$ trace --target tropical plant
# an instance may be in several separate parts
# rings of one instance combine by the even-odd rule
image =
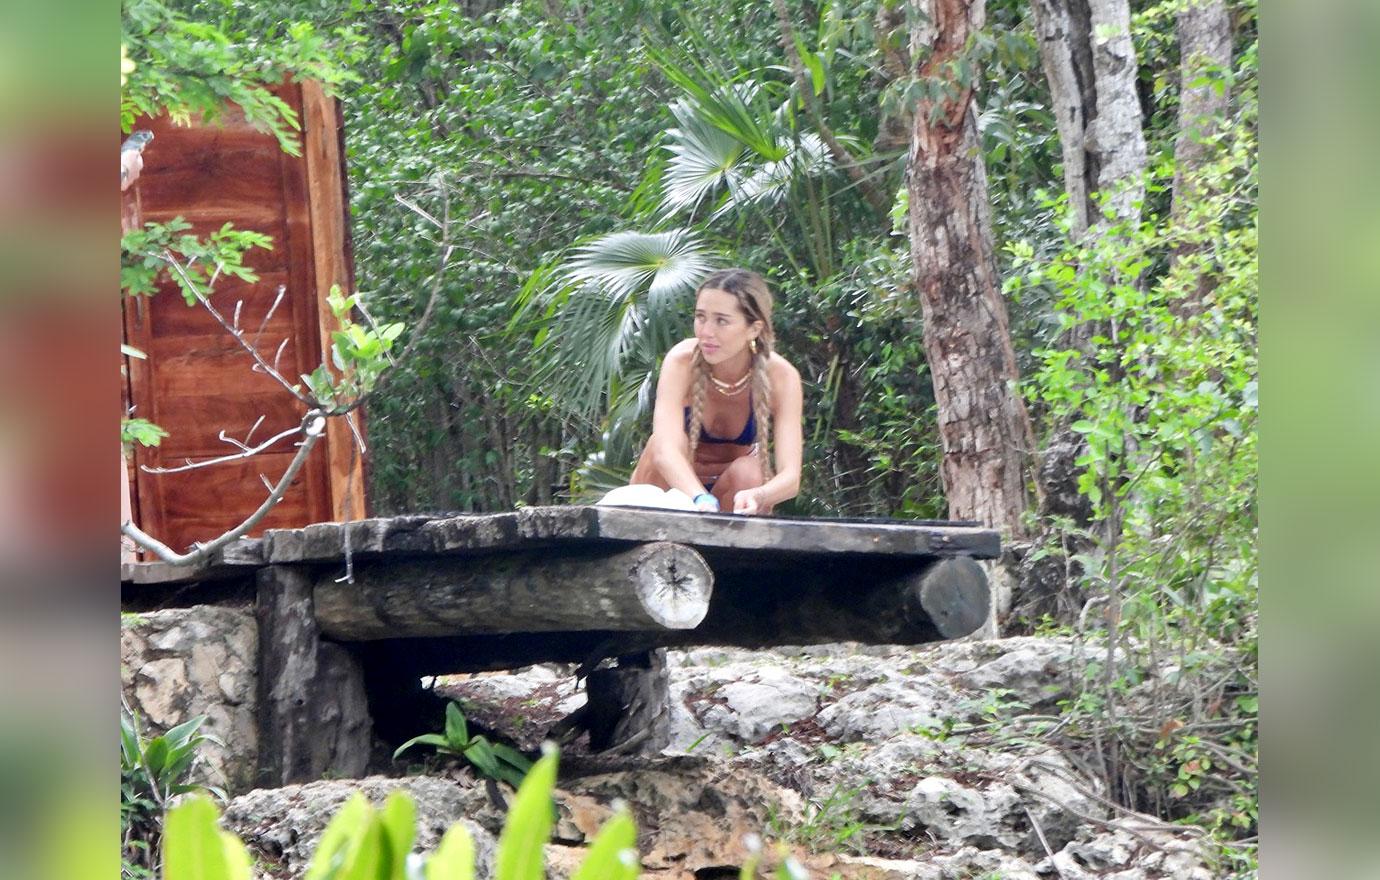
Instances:
[[[122,875],[126,878],[141,878],[155,875],[161,862],[161,846],[163,817],[176,797],[190,793],[209,792],[223,800],[225,796],[220,788],[187,781],[200,759],[199,748],[206,743],[220,744],[216,737],[200,732],[206,716],[197,716],[151,739],[144,740],[137,715],[131,711],[122,711],[120,722],[121,758],[121,789]]]
[[[394,752],[394,760],[415,745],[428,745],[434,747],[437,753],[462,757],[486,777],[506,782],[517,788],[532,768],[532,762],[516,749],[501,743],[493,743],[481,735],[470,735],[464,714],[454,701],[447,704],[444,731],[439,734],[422,734],[407,741]]]

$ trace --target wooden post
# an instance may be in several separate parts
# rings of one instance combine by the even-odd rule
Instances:
[[[311,574],[303,567],[274,565],[258,570],[256,615],[259,632],[259,785],[274,786],[317,780],[329,773],[349,778],[364,774],[373,737],[360,667],[343,647],[321,640],[313,611]]]
[[[589,734],[589,747],[592,752],[651,755],[658,753],[670,743],[670,716],[669,679],[664,648],[619,655],[615,667],[591,670],[586,679],[587,703],[550,728],[550,735],[562,742],[571,742],[586,730]]]

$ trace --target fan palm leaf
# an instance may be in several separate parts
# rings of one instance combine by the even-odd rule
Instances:
[[[722,186],[733,187],[742,176],[741,167],[745,162],[746,147],[742,141],[708,121],[687,101],[681,100],[672,104],[669,109],[679,125],[667,132],[669,142],[665,147],[672,155],[662,174],[662,209],[668,217],[683,211],[693,212],[706,199]]]
[[[548,375],[567,405],[579,412],[596,414],[605,396],[614,392],[632,361],[645,362],[650,351],[652,366],[685,326],[684,308],[699,281],[714,268],[709,254],[699,238],[688,230],[677,229],[658,233],[626,231],[606,235],[580,246],[559,272],[563,288],[552,298],[552,329],[539,350],[548,352]]]

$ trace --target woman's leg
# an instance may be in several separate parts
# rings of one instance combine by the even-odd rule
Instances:
[[[652,484],[664,490],[669,489],[669,484],[662,478],[655,464],[650,441],[643,450],[630,479],[630,484]]]
[[[759,487],[764,483],[760,462],[755,450],[734,460],[723,473],[715,484],[712,493],[720,502],[721,509],[725,512],[732,512],[734,496],[741,490]],[[764,506],[759,513],[771,513],[771,506]]]

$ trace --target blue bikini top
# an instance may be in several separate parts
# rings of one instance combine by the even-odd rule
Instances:
[[[751,391],[749,397],[749,417],[741,434],[736,438],[720,438],[710,435],[705,428],[701,426],[699,442],[710,444],[722,444],[749,445],[755,442],[756,432],[755,413],[751,405]],[[687,406],[684,409],[685,428],[688,433],[691,419],[691,407]]]

